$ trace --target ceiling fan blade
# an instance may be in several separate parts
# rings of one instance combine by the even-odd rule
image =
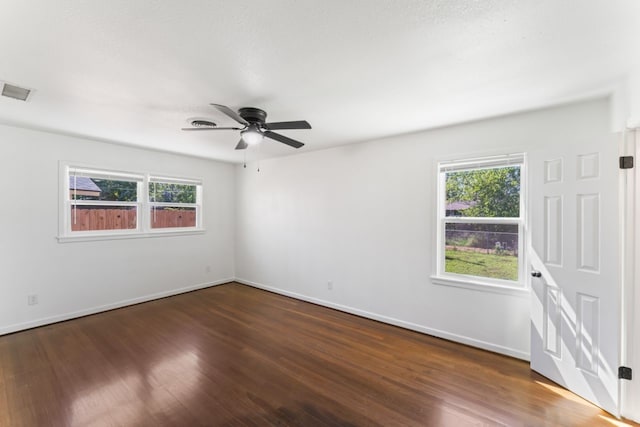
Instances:
[[[304,144],[300,142],[280,134],[269,131],[265,131],[264,136],[285,144],[290,146],[296,148],[296,149],[301,147],[305,145]]]
[[[221,112],[233,119],[237,122],[243,125],[247,126],[250,124],[246,121],[234,111],[228,107],[223,105],[215,104],[211,104],[213,106]]]
[[[236,145],[235,149],[238,150],[242,150],[247,148],[248,146],[248,144],[241,138],[237,145]]]
[[[219,130],[242,130],[242,128],[230,127],[193,127],[191,128],[183,128],[180,130],[189,131],[200,131]]]
[[[267,123],[264,124],[264,128],[271,130],[298,129],[311,129],[311,125],[307,121],[304,120],[300,121],[277,122]]]

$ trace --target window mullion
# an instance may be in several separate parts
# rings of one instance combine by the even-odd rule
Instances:
[[[185,203],[165,202],[151,202],[150,204],[151,206],[164,207],[169,207],[188,208],[195,208],[199,205],[195,203]]]
[[[97,206],[109,206],[113,207],[122,206],[137,206],[140,202],[126,201],[111,201],[89,200],[74,200],[70,202],[74,205]]]

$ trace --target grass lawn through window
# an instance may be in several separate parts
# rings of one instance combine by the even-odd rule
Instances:
[[[516,281],[518,280],[518,256],[498,254],[462,250],[448,249],[445,252],[445,272],[452,273]]]

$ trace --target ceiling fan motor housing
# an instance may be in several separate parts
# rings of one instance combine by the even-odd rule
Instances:
[[[250,107],[246,107],[238,109],[238,114],[245,120],[250,123],[265,123],[267,115],[267,113],[261,109]]]

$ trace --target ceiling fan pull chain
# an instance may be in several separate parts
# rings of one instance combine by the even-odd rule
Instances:
[[[261,148],[262,144],[258,144],[257,162],[257,172],[260,172],[260,162],[261,158],[260,153],[261,155]]]
[[[244,151],[244,166],[245,170],[247,166],[246,163],[246,155],[247,157],[246,153],[247,151],[246,149],[242,151]]]

